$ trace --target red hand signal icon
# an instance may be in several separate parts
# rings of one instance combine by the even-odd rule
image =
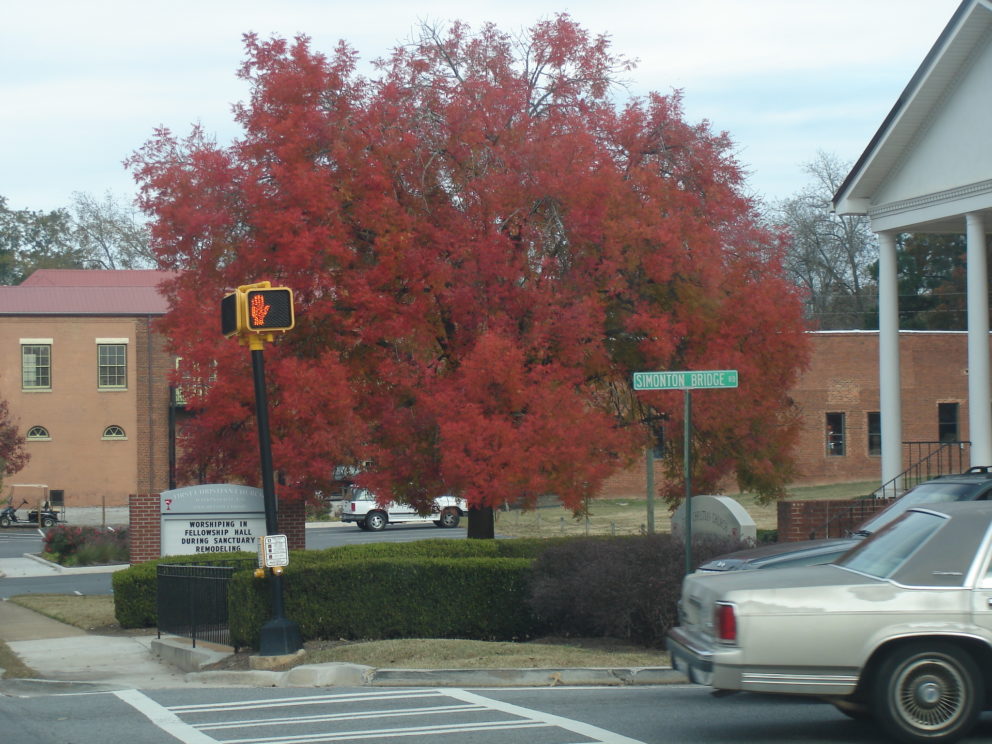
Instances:
[[[264,327],[265,319],[271,307],[265,300],[265,298],[261,293],[257,293],[252,296],[249,311],[251,315],[251,325],[257,327]]]

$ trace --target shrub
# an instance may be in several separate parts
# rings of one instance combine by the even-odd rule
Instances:
[[[332,562],[291,562],[284,575],[285,614],[299,625],[303,640],[318,638],[377,639],[424,637],[429,638],[465,638],[481,640],[508,640],[532,636],[538,629],[525,602],[531,563],[529,559],[442,557],[394,557],[357,560],[338,556]],[[230,597],[232,641],[257,647],[259,627],[269,618],[270,595],[266,580],[255,579],[250,573],[238,573],[232,581]]]
[[[685,560],[683,544],[666,534],[645,536],[498,540],[426,540],[407,543],[373,543],[332,548],[321,551],[293,551],[283,578],[285,615],[299,625],[303,639],[379,639],[413,637],[513,640],[546,634],[619,638],[658,647],[675,620]],[[271,594],[269,582],[253,576],[254,555],[245,553],[169,557],[140,564],[113,575],[115,612],[122,627],[151,627],[156,625],[156,566],[161,563],[228,565],[238,562],[247,569],[234,573],[229,590],[229,615],[233,643],[257,647],[260,628],[270,618]],[[707,540],[694,543],[695,565],[741,546],[735,541]]]
[[[321,551],[293,551],[283,579],[285,615],[299,624],[304,638],[458,637],[486,639],[525,637],[536,632],[533,616],[525,602],[532,558],[551,543],[545,540],[476,541],[442,539],[400,543],[376,543],[332,548]],[[255,565],[252,554],[226,554],[222,555],[173,556],[139,564],[116,573],[113,578],[115,614],[122,627],[153,627],[157,624],[156,590],[159,563],[222,564],[240,560],[247,568]],[[260,626],[270,617],[271,596],[268,581],[256,579],[250,569],[234,573],[229,593],[231,636],[239,644],[256,645]]]
[[[684,545],[669,534],[609,538],[576,538],[548,548],[535,560],[528,602],[538,621],[550,627],[553,632],[568,636],[612,637],[651,646],[661,646],[668,630],[677,621],[677,607],[685,564]],[[712,557],[741,547],[737,541],[694,541],[694,557],[696,565]]]
[[[62,565],[71,566],[93,565],[103,563],[127,562],[129,553],[129,541],[127,529],[116,530],[92,527],[57,525],[46,532],[43,542],[43,553],[52,560]]]

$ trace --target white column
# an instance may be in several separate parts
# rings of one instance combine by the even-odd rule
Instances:
[[[983,219],[980,213],[970,213],[966,215],[967,233],[967,282],[969,437],[971,441],[971,465],[992,465],[992,408],[990,402],[989,308],[987,278],[986,239]]]
[[[899,338],[896,233],[883,232],[878,234],[879,242],[879,374],[882,468],[881,476],[883,484],[887,484],[903,471],[902,455],[901,392]]]

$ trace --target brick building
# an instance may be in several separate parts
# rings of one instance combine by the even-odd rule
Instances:
[[[156,271],[39,270],[18,286],[0,286],[0,345],[10,363],[0,367],[0,397],[8,402],[12,418],[19,423],[32,459],[21,472],[6,478],[5,484],[43,484],[64,491],[66,506],[127,506],[129,494],[165,490],[170,486],[171,439],[169,371],[175,364],[152,329],[152,322],[167,310],[166,301],[155,287],[170,274]]]
[[[882,440],[880,420],[879,353],[878,331],[813,331],[811,363],[791,393],[804,422],[796,454],[798,477],[793,485],[814,485],[839,482],[874,481],[881,485],[881,462]],[[966,332],[904,331],[899,334],[902,412],[901,468],[905,468],[941,443],[969,440],[968,402],[968,337]],[[630,469],[612,477],[603,488],[603,496],[643,498],[646,486],[645,465],[641,461]],[[656,465],[656,483],[664,476]],[[734,490],[734,482],[725,483],[726,490]],[[733,395],[733,391],[723,391],[720,395]],[[964,467],[970,464],[965,452]]]

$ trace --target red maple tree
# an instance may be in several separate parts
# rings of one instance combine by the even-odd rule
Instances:
[[[11,417],[8,401],[0,399],[0,471],[6,475],[12,475],[20,471],[30,461],[30,455],[25,448],[26,440],[20,429],[18,422]]]
[[[684,120],[678,93],[616,103],[611,95],[618,76],[633,66],[563,14],[515,38],[488,24],[475,34],[460,23],[443,32],[424,26],[419,42],[398,48],[368,79],[356,73],[356,53],[343,43],[329,57],[312,50],[308,38],[262,40],[246,35],[247,58],[239,74],[251,84],[251,99],[235,108],[244,137],[220,147],[197,129],[182,140],[162,129],[128,162],[141,186],[143,207],[154,217],[154,246],[162,266],[182,272],[166,289],[172,308],[161,324],[181,362],[195,421],[186,429],[183,464],[190,478],[258,477],[249,354],[217,333],[220,297],[233,287],[265,279],[294,289],[298,326],[266,350],[274,460],[285,493],[302,493],[327,483],[336,464],[372,461],[361,481],[381,496],[424,506],[441,493],[454,491],[479,507],[525,502],[549,492],[576,508],[649,442],[642,420],[652,410],[669,414],[668,444],[678,452],[682,397],[677,393],[631,393],[633,370],[738,368],[740,390],[698,395],[694,410],[695,482],[704,489],[735,473],[743,486],[772,494],[786,479],[797,425],[786,396],[807,356],[798,297],[781,272],[781,238],[761,227],[727,136]]]

